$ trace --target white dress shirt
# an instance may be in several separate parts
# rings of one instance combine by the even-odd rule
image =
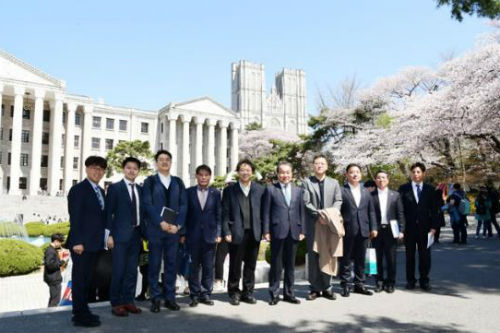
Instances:
[[[134,183],[125,178],[124,177],[125,184],[126,184],[129,195],[130,196],[132,202],[132,188],[131,184],[134,184],[134,193],[136,200],[136,210],[137,222],[136,226],[139,226],[140,224],[140,210],[139,205],[140,207],[140,202],[137,190],[137,183]]]
[[[161,182],[168,191],[171,181],[171,175],[165,176],[163,174],[159,173],[158,174]]]
[[[202,209],[203,210],[207,200],[208,194],[208,188],[202,188],[199,186],[197,186],[197,195],[200,205]]]
[[[416,183],[412,181],[412,187],[415,199],[418,205],[419,201],[417,189],[417,187],[416,185],[418,184],[420,188],[421,191],[423,191],[423,184],[422,182],[418,183]]]
[[[381,218],[381,224],[388,224],[387,214],[388,194],[389,192],[387,186],[386,188],[382,190],[379,188],[377,189],[380,206]]]
[[[361,198],[361,188],[359,184],[355,187],[349,183],[348,183],[352,194],[353,196],[357,207],[359,207]]]
[[[247,197],[248,197],[251,187],[251,181],[248,186],[244,186],[241,182],[238,182],[240,187],[243,192],[243,194]]]

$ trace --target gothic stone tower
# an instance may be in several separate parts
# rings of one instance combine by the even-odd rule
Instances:
[[[265,76],[264,65],[251,63],[245,60],[232,64],[231,78],[232,88],[232,110],[239,113],[241,118],[241,129],[245,128],[247,124],[255,122],[262,125],[263,128],[271,128],[298,134],[306,134],[307,130],[306,92],[305,71],[299,70],[284,69],[275,75],[275,86],[272,87],[270,93],[267,93],[265,87]]]

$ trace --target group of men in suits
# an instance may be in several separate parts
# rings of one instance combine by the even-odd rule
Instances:
[[[141,167],[141,161],[131,156],[122,161],[124,179],[109,186],[107,193],[98,185],[107,167],[106,160],[97,156],[91,156],[85,161],[87,178],[71,188],[68,197],[70,220],[70,230],[67,243],[73,260],[73,321],[76,326],[100,326],[100,318],[90,312],[87,303],[98,253],[104,246],[112,250],[112,279],[110,297],[113,315],[120,316],[142,312],[134,303],[138,257],[142,237],[149,241],[149,279],[152,313],[160,312],[162,299],[166,308],[175,311],[180,309],[175,299],[176,260],[179,243],[186,243],[191,258],[189,283],[191,308],[200,304],[213,305],[211,298],[216,244],[224,238],[229,245],[230,262],[227,288],[231,305],[238,305],[242,302],[255,304],[254,290],[256,265],[261,239],[271,242],[271,266],[269,276],[269,305],[276,305],[280,300],[280,279],[284,268],[283,301],[295,304],[301,303],[294,295],[294,279],[295,259],[298,243],[306,237],[310,291],[307,300],[313,300],[320,296],[333,300],[332,277],[319,268],[319,254],[312,250],[316,225],[328,223],[324,218],[323,210],[334,206],[342,214],[345,231],[340,268],[341,296],[350,296],[350,283],[354,282],[354,292],[366,295],[372,294],[365,286],[364,263],[366,249],[370,240],[375,244],[379,258],[379,273],[375,290],[394,291],[395,275],[395,254],[397,238],[404,238],[407,249],[407,289],[415,288],[415,253],[417,246],[419,253],[420,285],[423,290],[429,290],[430,251],[427,247],[427,235],[435,230],[436,213],[433,187],[422,183],[425,167],[420,162],[411,167],[412,182],[401,187],[399,193],[388,189],[388,174],[382,171],[376,174],[377,191],[370,193],[361,186],[361,166],[350,164],[346,170],[347,185],[341,187],[337,181],[327,176],[328,163],[324,155],[315,156],[313,165],[314,175],[304,180],[301,188],[292,183],[293,167],[289,162],[281,161],[276,168],[278,183],[263,186],[252,180],[255,172],[255,165],[248,159],[239,161],[236,168],[238,181],[226,187],[223,192],[209,186],[212,174],[211,168],[203,164],[196,169],[197,185],[186,189],[181,179],[170,174],[172,154],[165,150],[159,150],[155,156],[157,173],[146,178],[142,187],[135,182]],[[390,233],[390,223],[395,219],[403,232],[395,238]],[[387,262],[387,278],[383,277],[383,257]],[[164,269],[162,287],[159,282],[162,261]],[[242,290],[240,285],[243,265]],[[354,262],[354,274],[350,271]]]

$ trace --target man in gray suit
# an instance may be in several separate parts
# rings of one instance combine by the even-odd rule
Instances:
[[[304,199],[306,210],[306,235],[307,247],[308,269],[308,277],[310,285],[310,292],[306,300],[313,300],[321,295],[326,298],[332,300],[336,299],[331,282],[331,276],[322,272],[319,267],[319,254],[313,251],[313,247],[315,236],[315,227],[316,223],[327,224],[320,216],[319,211],[327,208],[334,207],[340,210],[342,203],[342,195],[340,187],[336,180],[326,176],[326,172],[328,168],[328,164],[326,156],[322,155],[316,155],[313,160],[313,164],[314,176],[304,179],[303,183],[304,193]]]

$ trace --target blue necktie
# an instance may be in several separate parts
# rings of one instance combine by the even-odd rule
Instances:
[[[422,194],[422,190],[419,184],[416,184],[417,193],[418,201],[420,201]]]
[[[99,187],[97,186],[98,187],[94,187],[94,189],[98,198],[98,200],[102,210],[104,210],[104,199],[101,192]]]

